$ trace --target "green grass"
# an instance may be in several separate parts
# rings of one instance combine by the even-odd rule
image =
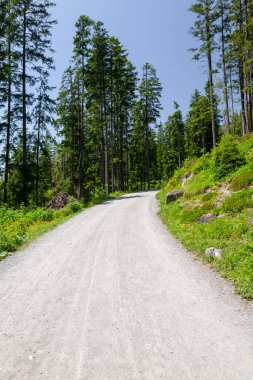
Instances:
[[[32,210],[20,209],[16,210],[3,207],[0,208],[0,260],[6,257],[11,253],[16,251],[25,244],[29,243],[33,239],[54,228],[67,220],[77,213],[83,210],[83,205],[79,202],[74,201],[61,210],[45,210],[41,208],[37,208]]]
[[[23,208],[17,209],[11,209],[4,207],[0,207],[0,260],[15,252],[23,246],[29,243],[36,238],[53,229],[71,218],[76,214],[85,209],[83,203],[72,200],[65,208],[58,210],[45,210],[41,208],[38,208],[31,210]],[[122,195],[124,193],[116,192],[106,197],[104,194],[94,198],[92,202],[86,207],[91,207],[97,204]]]
[[[196,253],[200,259],[208,262],[225,277],[232,281],[238,293],[248,299],[253,299],[253,178],[252,173],[253,169],[252,162],[245,161],[243,166],[236,169],[221,180],[216,180],[213,156],[209,155],[185,164],[184,168],[180,170],[158,195],[160,203],[160,217],[169,229],[184,245],[189,250]],[[190,173],[194,173],[193,178],[184,186],[185,192],[184,196],[171,204],[167,205],[165,201],[167,192],[182,188],[182,179]],[[253,136],[251,135],[239,142],[240,151],[247,157],[253,146]],[[215,247],[223,250],[224,254],[223,259],[217,259],[207,258],[204,253],[205,249],[211,247]],[[198,223],[200,217],[207,213],[213,213],[217,218],[205,224]],[[229,190],[224,194],[223,188]]]
[[[238,170],[236,174],[233,176],[232,181],[230,185],[229,189],[233,191],[238,191],[246,187],[250,186],[253,182],[253,161],[251,161],[250,163],[245,166],[244,166]],[[253,156],[252,159],[253,160]]]

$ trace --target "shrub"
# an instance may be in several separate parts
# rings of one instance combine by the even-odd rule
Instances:
[[[211,155],[212,154],[208,153],[204,155],[197,160],[193,167],[193,171],[195,175],[196,174],[204,170],[208,170],[210,167],[212,163],[211,159]]]
[[[210,192],[203,195],[201,200],[203,201],[201,202],[205,202],[216,199],[217,197],[217,192],[213,191],[210,191]]]
[[[102,188],[96,188],[94,192],[92,194],[90,203],[91,205],[100,203],[106,200],[106,194],[104,189]]]
[[[221,179],[234,171],[245,163],[245,160],[239,150],[239,145],[236,140],[234,136],[230,135],[224,135],[219,145],[214,152],[214,166],[215,176],[217,179]]]
[[[250,185],[253,183],[253,164],[252,166],[237,174],[230,185],[229,189],[234,190],[232,191],[237,191]]]
[[[183,210],[181,216],[181,222],[184,223],[190,223],[198,221],[202,215],[208,213],[213,210],[214,202],[215,201],[211,199],[207,201],[206,201],[200,206],[190,207],[193,205],[189,202],[185,202],[182,206],[183,206]]]
[[[4,258],[7,254],[7,252],[14,252],[22,245],[28,241],[33,237],[40,235],[40,234],[49,230],[54,226],[65,220],[65,218],[72,215],[77,212],[82,210],[83,204],[74,200],[64,208],[60,210],[45,210],[41,208],[31,209],[26,209],[22,207],[17,210],[9,209],[5,207],[0,207],[0,260]]]
[[[69,203],[69,207],[71,211],[72,212],[74,213],[82,210],[83,208],[83,204],[81,202],[75,201],[73,201]]]
[[[230,196],[226,198],[222,206],[221,207],[221,211],[227,213],[236,213],[241,211],[244,209],[248,208],[253,207],[253,204],[252,191],[240,191],[242,192],[235,193]]]
[[[246,159],[248,162],[252,162],[253,160],[253,150],[249,151],[246,155]]]
[[[201,209],[199,208],[195,208],[191,210],[185,210],[182,212],[181,219],[181,223],[188,224],[198,221],[202,215]]]
[[[223,260],[217,261],[216,266],[231,279],[234,283],[237,291],[244,297],[249,299],[253,299],[253,248],[251,244],[245,243],[239,247],[232,250],[229,254],[225,256]]]

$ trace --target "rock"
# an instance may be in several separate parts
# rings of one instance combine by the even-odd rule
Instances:
[[[189,175],[184,178],[182,182],[182,186],[184,186],[186,184],[193,178],[194,174],[195,173],[190,173]]]
[[[198,223],[203,224],[208,223],[213,220],[217,218],[215,215],[208,213],[210,214],[206,214],[202,215],[198,222]]]
[[[220,259],[223,257],[223,251],[221,249],[217,249],[217,248],[212,247],[205,250],[205,255],[209,257],[212,257]]]
[[[222,218],[227,216],[225,213],[223,214],[221,214],[216,217],[218,218]]]
[[[63,192],[59,192],[55,197],[50,203],[47,207],[47,209],[59,209],[63,208],[68,204],[69,200],[68,194]]]
[[[167,194],[166,199],[166,203],[169,204],[169,203],[174,201],[183,196],[184,194],[184,190],[176,190],[178,191],[174,191]]]

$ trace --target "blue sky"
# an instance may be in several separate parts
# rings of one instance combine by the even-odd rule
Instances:
[[[204,69],[200,63],[191,61],[191,53],[187,50],[197,44],[189,32],[194,20],[193,16],[188,10],[194,0],[56,0],[57,5],[53,12],[58,23],[53,32],[53,44],[56,51],[55,59],[56,71],[53,75],[53,83],[58,87],[63,71],[67,66],[70,59],[73,45],[74,26],[76,21],[81,14],[87,15],[96,20],[102,21],[111,35],[118,37],[129,53],[129,57],[139,71],[145,62],[149,62],[155,66],[163,88],[162,104],[164,109],[161,114],[163,122],[173,110],[173,101],[175,100],[179,103],[184,114],[188,109],[189,99],[195,88],[202,90],[205,80]]]

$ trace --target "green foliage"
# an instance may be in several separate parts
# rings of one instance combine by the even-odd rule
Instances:
[[[157,177],[162,181],[167,180],[172,177],[175,170],[183,166],[185,156],[184,137],[184,124],[181,111],[180,112],[179,106],[175,101],[174,103],[175,112],[172,115],[168,117],[167,122],[163,125],[162,123],[158,125],[157,142]]]
[[[133,128],[130,137],[130,150],[129,154],[130,158],[130,173],[131,189],[135,190],[142,189],[151,189],[151,181],[157,179],[157,168],[156,164],[157,158],[157,150],[156,137],[152,127],[156,124],[156,122],[160,115],[161,104],[160,102],[162,87],[156,73],[156,69],[151,64],[147,63],[143,66],[143,74],[138,91],[138,98],[133,109]]]
[[[210,151],[212,147],[212,128],[211,111],[209,97],[208,95],[201,95],[199,91],[195,90],[195,91],[191,98],[190,105],[190,109],[186,116],[185,127],[185,152],[188,157],[198,157],[205,153]],[[215,108],[215,115],[216,129],[218,129],[219,123],[219,116],[217,106]]]
[[[83,205],[76,201],[72,201],[65,208],[56,211],[52,210],[45,210],[41,208],[30,210],[22,207],[17,210],[11,209],[4,207],[0,207],[0,258],[4,258],[9,252],[14,252],[21,246],[40,234],[47,231],[83,209]]]
[[[247,162],[249,162],[249,163],[253,161],[253,133],[249,133],[241,138],[240,141],[240,146],[239,144],[240,152],[241,152],[243,156],[245,156]]]
[[[57,183],[61,183],[67,192],[79,199],[83,199],[87,203],[104,199],[104,193],[107,195],[116,190],[124,191],[130,184],[129,178],[135,169],[129,162],[131,156],[129,152],[130,140],[130,123],[132,109],[136,95],[137,75],[135,68],[128,58],[128,53],[117,38],[110,36],[102,22],[96,22],[85,16],[81,16],[76,23],[76,31],[74,39],[73,61],[64,73],[57,103],[58,119],[58,132],[61,137],[61,141],[58,152]],[[145,160],[145,155],[141,155],[141,160]],[[102,188],[103,194],[99,194]]]
[[[0,161],[1,179],[0,194],[0,202],[12,206],[16,206],[23,202],[27,205],[33,203],[41,205],[45,203],[44,194],[51,186],[51,169],[52,153],[54,146],[51,135],[53,117],[55,113],[54,102],[50,97],[52,89],[49,84],[49,76],[54,67],[52,55],[53,51],[51,43],[52,28],[55,23],[50,14],[52,7],[56,4],[52,1],[36,0],[23,1],[17,0],[6,1],[2,0],[0,10],[0,86],[1,90],[0,101],[1,110],[0,119]]]
[[[76,214],[84,209],[83,203],[78,201],[74,198],[70,198],[70,201],[66,207],[58,210],[46,210],[41,208],[31,209],[21,206],[20,209],[12,209],[5,207],[0,207],[0,260],[5,258],[11,253],[16,251],[23,245],[30,242],[35,238],[54,228],[58,225],[64,222]],[[106,197],[104,190],[97,191],[89,205],[89,206],[93,206],[99,203],[101,203],[109,199],[113,199],[124,194],[125,193],[119,192],[112,193],[109,197]]]
[[[236,288],[239,294],[248,299],[253,299],[253,240],[251,235],[251,239],[247,241],[242,243],[236,247],[232,247],[228,254],[225,256],[223,260],[215,263],[215,266],[227,277],[234,282]]]
[[[229,189],[233,191],[238,191],[253,184],[253,163],[250,163],[247,167],[243,167],[242,170],[237,173],[232,180]]]
[[[201,259],[209,262],[225,276],[233,282],[238,293],[247,298],[253,299],[253,235],[252,231],[253,187],[243,188],[252,185],[252,162],[240,167],[243,163],[242,157],[248,155],[252,148],[253,136],[249,135],[236,142],[234,138],[228,137],[224,138],[225,142],[220,145],[211,155],[205,155],[196,160],[185,165],[183,169],[176,171],[173,177],[165,188],[158,195],[160,202],[160,216],[172,233],[190,250],[197,253]],[[216,169],[215,162],[217,155],[221,151],[224,158],[223,165],[232,164],[236,166],[230,167],[230,173],[226,177],[226,183],[216,179]],[[188,177],[190,173],[194,173],[194,177],[184,186],[185,196],[167,205],[165,201],[167,192],[181,188],[183,178]],[[220,260],[207,258],[204,253],[206,249],[213,246],[222,249],[224,253],[224,258]],[[207,213],[215,214],[217,218],[203,224],[198,223],[201,216]],[[225,160],[224,148],[229,147],[229,159]],[[223,193],[231,180],[230,188],[231,194]],[[236,161],[231,160],[231,152],[236,152]],[[205,191],[209,187],[208,193]]]
[[[81,202],[74,199],[70,201],[69,205],[68,205],[72,213],[75,213],[81,211],[83,208],[83,203],[81,203]]]
[[[240,151],[239,146],[234,136],[230,135],[224,135],[219,145],[214,152],[214,165],[215,175],[217,179],[220,179],[235,171],[238,167],[242,166],[245,162],[245,160]]]
[[[106,195],[105,190],[101,187],[99,188],[95,188],[91,195],[91,199],[90,204],[91,205],[100,203],[106,200]]]
[[[253,194],[253,190],[249,190],[245,191],[242,191],[237,193],[233,193],[233,194],[225,198],[223,205],[217,209],[217,210],[221,211],[218,213],[237,213],[247,208],[253,207],[253,200],[252,196]]]

